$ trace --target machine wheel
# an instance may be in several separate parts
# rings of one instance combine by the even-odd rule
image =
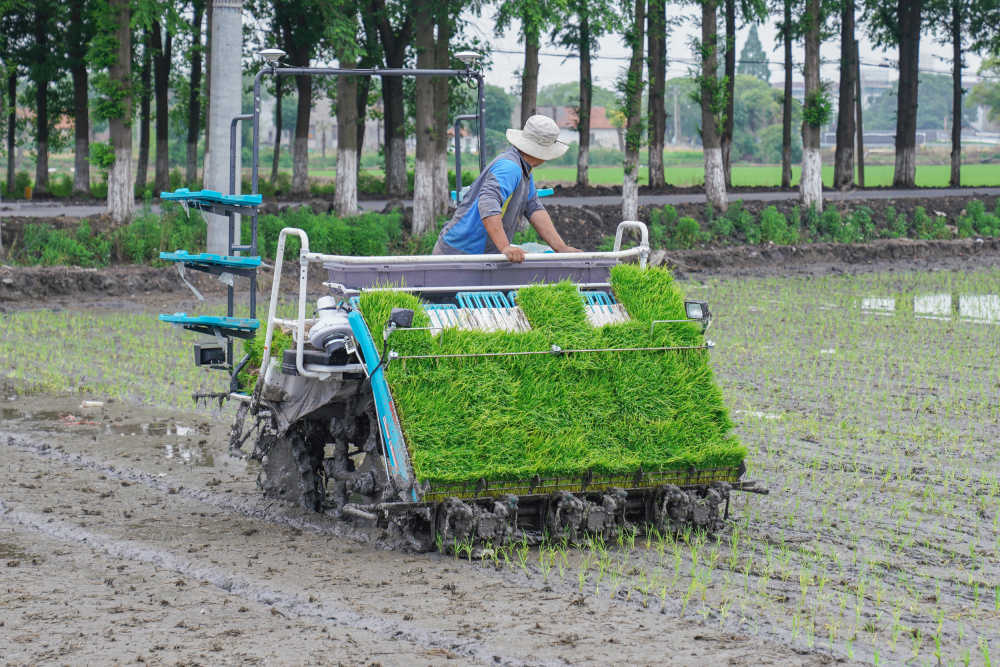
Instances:
[[[325,478],[322,472],[323,441],[314,437],[314,429],[307,423],[293,425],[282,437],[274,438],[262,460],[262,470],[259,483],[267,497],[276,498],[295,503],[310,511],[320,511],[325,497]]]

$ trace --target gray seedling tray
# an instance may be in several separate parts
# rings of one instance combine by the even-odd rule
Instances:
[[[350,289],[362,289],[380,286],[438,287],[472,285],[479,286],[503,286],[558,282],[565,279],[575,283],[603,283],[609,280],[610,268],[618,262],[615,258],[578,260],[543,260],[514,264],[503,262],[495,263],[469,262],[450,256],[438,262],[383,264],[347,264],[334,261],[323,262],[331,283],[338,283]]]

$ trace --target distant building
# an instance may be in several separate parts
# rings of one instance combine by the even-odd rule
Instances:
[[[624,135],[622,129],[612,124],[608,117],[606,108],[602,106],[592,106],[590,121],[590,147],[595,148],[603,148],[617,150],[624,150]],[[537,106],[536,113],[552,118],[560,129],[560,140],[568,144],[579,143],[579,134],[577,127],[579,121],[576,108],[569,106]],[[511,127],[518,127],[520,123],[520,107],[516,105],[511,117]]]

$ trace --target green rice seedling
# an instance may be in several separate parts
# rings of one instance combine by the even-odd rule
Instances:
[[[746,451],[729,433],[731,425],[703,351],[675,352],[612,352],[557,356],[550,355],[451,359],[412,359],[390,364],[386,372],[408,443],[417,479],[435,484],[485,479],[510,480],[583,473],[624,474],[641,467],[645,470],[728,467],[739,465]],[[446,330],[433,337],[427,331],[399,331],[390,335],[390,344],[400,355],[547,350],[553,346],[588,349],[699,345],[704,340],[696,327],[685,324],[657,327],[650,335],[650,321],[683,317],[683,299],[668,271],[621,265],[612,270],[612,287],[633,321],[594,329],[587,321],[579,294],[572,284],[535,286],[519,290],[518,301],[533,329],[527,333],[512,333]],[[360,306],[372,331],[380,331],[392,307],[414,308],[416,328],[429,323],[416,297],[396,292],[374,291],[363,293]]]

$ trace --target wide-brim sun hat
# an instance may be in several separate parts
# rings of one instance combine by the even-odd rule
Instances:
[[[514,146],[527,155],[543,160],[550,160],[560,157],[568,150],[569,146],[558,139],[560,131],[555,121],[544,115],[533,115],[526,120],[523,130],[511,129],[506,130],[506,138]]]

